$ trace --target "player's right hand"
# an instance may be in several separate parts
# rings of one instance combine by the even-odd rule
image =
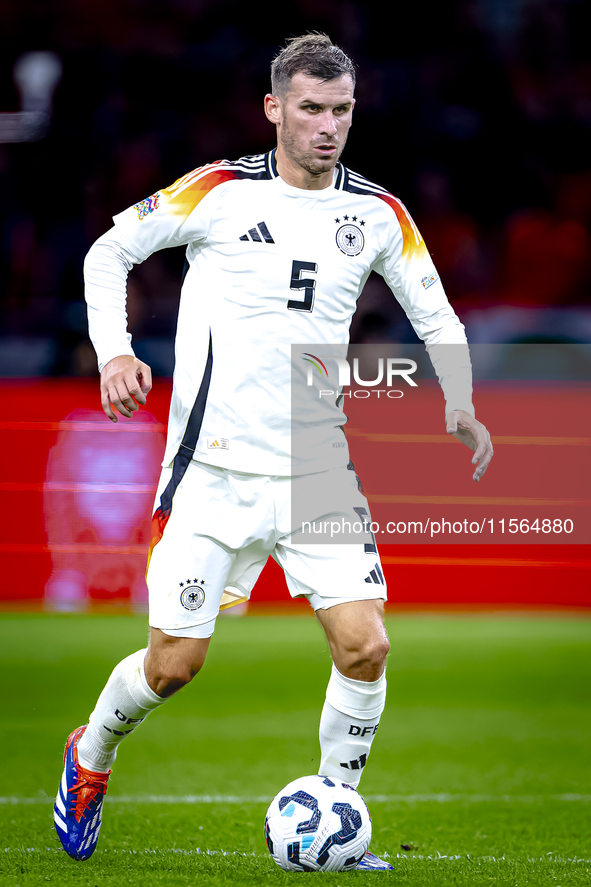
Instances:
[[[146,396],[152,388],[152,377],[150,367],[131,355],[121,355],[108,362],[103,368],[100,378],[101,404],[105,413],[110,420],[116,423],[118,419],[113,409],[116,409],[123,417],[131,418],[134,411],[146,403]]]

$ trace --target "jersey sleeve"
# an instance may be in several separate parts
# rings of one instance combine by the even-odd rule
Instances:
[[[374,268],[385,280],[405,312],[416,333],[424,342],[445,397],[447,411],[462,409],[474,416],[472,393],[472,370],[465,329],[449,302],[434,264],[416,224],[402,203],[392,195],[379,194],[380,198],[391,208],[392,212],[385,242]]]
[[[175,182],[169,187],[157,192],[112,218],[118,233],[139,262],[157,250],[206,240],[209,227],[211,201],[203,201],[217,186],[235,177],[232,171],[221,161],[195,170]]]
[[[204,243],[207,239],[213,201],[204,199],[219,185],[235,177],[232,171],[221,161],[192,171],[169,187],[157,192],[114,217],[114,226],[94,243],[86,257],[84,265],[85,295],[88,307],[89,334],[98,356],[99,370],[114,357],[124,354],[133,355],[130,335],[127,330],[126,297],[127,275],[132,266],[142,262],[157,250],[193,243]]]

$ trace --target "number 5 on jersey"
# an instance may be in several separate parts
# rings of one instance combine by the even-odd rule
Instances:
[[[294,310],[307,311],[311,312],[313,309],[316,280],[312,278],[302,278],[302,272],[308,272],[317,273],[318,267],[316,263],[299,261],[294,260],[292,266],[290,289],[295,290],[304,290],[304,300],[289,299],[287,303],[288,308]]]

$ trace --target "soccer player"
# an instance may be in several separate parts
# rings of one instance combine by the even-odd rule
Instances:
[[[114,423],[144,405],[151,386],[150,368],[134,356],[126,326],[126,280],[129,269],[159,249],[186,244],[188,269],[183,283],[176,340],[176,362],[167,443],[156,499],[148,573],[151,635],[148,648],[132,654],[115,667],[90,716],[67,740],[64,772],[54,810],[55,828],[66,851],[75,859],[87,859],[96,849],[107,782],[119,743],[198,673],[204,662],[220,607],[247,600],[269,554],[283,567],[291,596],[307,596],[328,639],[333,665],[320,722],[320,774],[357,785],[383,712],[386,692],[385,662],[389,647],[384,621],[385,584],[371,533],[349,544],[304,544],[295,541],[290,502],[310,502],[309,522],[337,513],[355,519],[370,512],[349,459],[342,428],[346,420],[335,398],[323,412],[290,421],[291,344],[345,346],[357,299],[372,268],[384,277],[429,351],[445,395],[447,427],[473,450],[474,480],[481,480],[493,453],[487,429],[474,418],[465,330],[450,306],[419,232],[402,204],[387,191],[341,165],[339,160],[353,119],[355,70],[351,60],[323,34],[310,34],[290,40],[272,63],[272,93],[265,97],[265,115],[277,128],[277,148],[267,154],[205,165],[115,217],[115,225],[93,245],[84,264],[90,333],[98,355],[103,410]],[[437,346],[455,344],[467,358],[447,364]],[[384,869],[392,866],[368,852],[358,867]],[[292,439],[305,441],[294,453]]]

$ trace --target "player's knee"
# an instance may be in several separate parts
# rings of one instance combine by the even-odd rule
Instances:
[[[364,663],[370,668],[381,672],[384,666],[390,649],[390,645],[386,633],[382,635],[373,636],[365,641],[365,643],[361,644],[357,654],[358,661]]]
[[[191,682],[195,675],[200,671],[202,664],[183,660],[169,660],[154,664],[150,671],[148,682],[156,694],[164,698],[173,694]]]
[[[151,632],[151,639],[144,665],[147,682],[153,691],[158,695],[165,698],[173,694],[192,681],[203,665],[207,654],[209,639],[178,638],[167,635],[158,629],[153,628]]]
[[[377,665],[384,665],[390,650],[390,644],[388,638],[384,631],[384,634],[373,639],[368,646],[368,659],[373,663]]]
[[[386,659],[388,655],[390,647],[386,632],[358,639],[353,643],[348,644],[336,651],[335,664],[338,670],[344,675],[353,679],[367,681],[376,681],[384,671]]]
[[[165,647],[160,649],[151,647],[148,651],[145,662],[145,671],[148,684],[156,694],[164,698],[173,694],[191,682],[201,669],[205,659],[205,653],[176,646],[175,648]]]

